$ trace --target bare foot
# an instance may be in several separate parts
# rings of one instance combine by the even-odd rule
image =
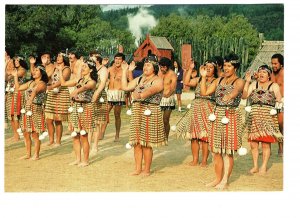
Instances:
[[[207,163],[203,164],[205,163],[201,163],[200,166],[202,168],[207,168],[208,167]]]
[[[78,163],[78,167],[85,167],[89,165],[89,163],[87,162],[83,162],[79,164]]]
[[[191,161],[190,163],[189,161],[189,166],[197,166],[198,165],[198,161],[194,162],[196,161]]]
[[[220,183],[214,187],[219,190],[223,190],[228,188],[228,183],[227,182],[221,183],[223,182]]]
[[[39,157],[35,156],[34,156],[29,160],[35,161],[41,159]]]
[[[141,174],[141,170],[137,170],[131,173],[130,174],[131,176],[135,176]]]
[[[259,175],[265,175],[267,173],[267,169],[265,168],[260,168],[259,171]]]
[[[115,138],[114,141],[115,142],[120,142],[120,139],[119,138]]]
[[[283,157],[283,152],[278,151],[280,152],[278,152],[278,157]]]
[[[143,171],[142,170],[141,175],[145,177],[150,176],[151,172],[150,174],[150,171]]]
[[[250,174],[258,173],[259,171],[260,170],[256,167],[254,167],[250,170],[249,171]]]
[[[80,164],[80,161],[76,160],[77,161],[74,161],[68,164],[71,166]]]
[[[26,155],[23,156],[18,159],[21,160],[27,160],[31,158],[30,156]]]
[[[98,152],[98,149],[93,149],[95,148],[91,149],[91,150],[89,154],[90,158],[91,157],[95,156]]]
[[[220,181],[215,180],[205,185],[207,187],[214,187],[220,183]]]
[[[48,142],[50,141],[43,143],[42,142],[41,146],[51,146],[55,143],[53,142]]]

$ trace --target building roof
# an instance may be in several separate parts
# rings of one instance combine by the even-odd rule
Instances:
[[[165,49],[174,50],[174,49],[167,39],[166,37],[150,36],[149,35],[150,39],[156,47],[158,49]]]
[[[257,71],[258,67],[259,67],[264,64],[271,66],[271,58],[275,53],[279,53],[283,55],[284,55],[284,41],[264,41],[260,50],[248,69],[249,70],[253,71]]]

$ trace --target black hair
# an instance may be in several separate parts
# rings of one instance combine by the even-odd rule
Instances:
[[[134,69],[138,70],[142,70],[143,68],[144,62],[139,61],[139,62],[136,63],[136,68]]]
[[[213,64],[214,68],[214,77],[217,78],[218,78],[218,69],[217,64],[213,59],[209,59],[205,61],[205,66],[208,62],[209,63]]]
[[[99,56],[96,56],[96,59],[101,65],[102,63],[103,58]]]
[[[212,57],[212,60],[219,66],[221,66],[221,70],[223,68],[224,64],[224,59],[220,56],[216,56]]]
[[[70,66],[69,58],[67,54],[63,51],[60,51],[58,54],[58,55],[61,54],[63,58],[64,65],[66,66]]]
[[[264,64],[265,65],[261,65],[258,69],[257,71],[263,70],[267,71],[269,76],[270,76],[272,71],[270,67],[268,65]]]
[[[174,70],[175,69],[174,64],[174,62],[176,62],[178,67],[178,71],[180,71],[182,68],[178,60],[173,60],[173,66],[172,64],[171,69]]]
[[[168,58],[164,57],[162,57],[159,62],[159,65],[164,66],[168,67],[167,68],[168,71],[172,65],[172,61]]]
[[[277,53],[273,55],[271,59],[273,59],[277,58],[279,63],[283,66],[284,66],[284,59],[283,55],[282,55],[278,53]]]
[[[125,55],[124,54],[119,52],[120,53],[115,54],[114,59],[117,57],[122,57],[122,60],[125,60]]]
[[[14,57],[13,60],[14,65],[16,68],[15,63],[15,59],[19,59],[20,66],[27,70],[28,70],[28,66],[26,60],[25,62],[25,57],[21,56],[22,55],[18,55]]]
[[[70,50],[69,48],[68,54],[74,54],[77,59],[81,58],[80,57],[80,55],[77,49],[73,48],[71,48]]]
[[[157,75],[159,71],[158,59],[156,55],[152,54],[149,55],[149,56],[143,59],[143,64],[147,62],[152,63],[154,70],[155,75]]]
[[[224,62],[230,62],[234,67],[234,68],[238,70],[239,66],[240,68],[240,63],[238,55],[234,54],[235,53],[231,53],[227,55],[224,57]]]
[[[44,66],[39,64],[35,67],[39,69],[42,75],[42,76],[41,80],[45,82],[47,84],[49,80],[49,79]],[[34,80],[33,76],[31,74],[31,76],[30,80]]]
[[[93,80],[97,82],[98,80],[98,76],[96,66],[96,64],[93,59],[84,57],[83,62],[86,63],[87,63],[88,67],[93,71],[90,74],[90,76]]]

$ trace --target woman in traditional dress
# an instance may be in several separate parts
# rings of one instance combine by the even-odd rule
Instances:
[[[191,148],[193,159],[189,164],[192,166],[198,165],[199,161],[199,153],[200,147],[202,150],[202,156],[201,167],[206,167],[209,153],[208,148],[208,137],[210,121],[208,120],[209,114],[213,113],[214,105],[215,105],[211,95],[207,96],[202,96],[200,89],[200,83],[202,79],[201,77],[191,78],[191,74],[194,67],[194,62],[192,60],[184,80],[184,85],[191,87],[195,87],[195,99],[194,99],[190,109],[178,123],[176,128],[177,136],[181,136],[184,140],[185,139],[191,140]],[[215,63],[211,60],[206,60],[205,65],[207,73],[206,78],[206,85],[208,88],[217,77],[217,67]]]
[[[96,59],[96,65],[98,77],[98,79],[95,92],[92,99],[93,104],[95,113],[94,120],[96,127],[96,131],[92,133],[93,139],[95,141],[89,140],[92,144],[90,155],[93,156],[98,153],[98,141],[103,138],[105,130],[107,125],[108,117],[108,107],[107,94],[105,89],[108,78],[108,72],[107,68],[103,65],[101,64],[103,59],[99,56],[97,56]]]
[[[73,140],[73,148],[75,152],[76,160],[69,165],[77,165],[80,167],[84,167],[89,165],[89,150],[90,148],[88,138],[88,133],[94,130],[95,126],[93,121],[94,117],[94,110],[93,106],[91,102],[93,96],[97,81],[98,77],[95,62],[90,59],[85,59],[82,66],[81,71],[81,79],[77,80],[75,78],[68,81],[64,81],[64,77],[60,77],[61,86],[76,86],[76,89],[70,94],[71,100],[72,98],[71,106],[69,109],[70,115],[69,120],[72,132]],[[81,147],[83,147],[83,161],[81,158]]]
[[[46,92],[48,77],[44,67],[42,65],[38,65],[33,72],[30,80],[24,84],[19,83],[18,73],[17,69],[13,74],[14,78],[15,87],[17,91],[25,91],[24,107],[21,111],[21,129],[20,134],[23,134],[25,139],[26,155],[19,159],[25,159],[38,160],[39,158],[40,147],[41,141],[40,143],[39,135],[45,132],[46,128],[43,107],[44,100]],[[32,142],[31,137],[33,138],[34,144],[35,149],[33,157],[31,159],[31,144]]]
[[[261,174],[265,174],[267,170],[267,166],[270,155],[270,149],[271,143],[280,142],[282,141],[283,137],[280,131],[278,122],[277,113],[275,107],[277,102],[277,106],[281,101],[282,96],[281,95],[279,85],[270,81],[271,69],[267,65],[263,65],[258,68],[258,81],[255,81],[250,84],[251,80],[251,76],[250,72],[246,72],[246,81],[244,89],[242,98],[248,98],[249,105],[245,109],[249,114],[248,118],[246,122],[248,129],[248,141],[250,142],[252,154],[253,162],[253,168],[249,172],[253,174],[258,172]],[[262,145],[262,156],[263,160],[260,168],[258,168],[258,162],[259,152],[258,150],[259,144],[260,141]]]
[[[13,59],[13,66],[7,66],[8,74],[8,82],[6,87],[7,95],[7,99],[6,106],[7,116],[8,120],[10,120],[14,135],[13,138],[16,141],[20,140],[19,139],[19,135],[17,131],[19,127],[20,112],[22,107],[23,107],[23,103],[24,93],[20,91],[22,90],[17,90],[15,86],[14,78],[13,73],[17,72],[18,79],[18,83],[21,85],[25,83],[26,76],[26,72],[28,69],[28,67],[24,57],[20,56],[15,56]]]
[[[136,78],[128,83],[127,80],[127,76],[128,64],[125,62],[122,63],[122,90],[127,91],[132,91],[133,102],[132,109],[132,114],[130,124],[129,145],[134,146],[135,170],[131,175],[137,175],[142,174],[146,176],[150,176],[150,171],[153,154],[153,147],[158,147],[167,145],[166,135],[165,134],[161,109],[159,105],[162,97],[163,85],[163,80],[157,76],[159,70],[158,61],[156,56],[150,56],[145,59],[142,76]],[[145,165],[143,170],[142,168],[142,164],[143,158]],[[133,71],[131,65],[128,70]]]
[[[53,147],[57,147],[61,145],[61,140],[63,131],[63,127],[62,122],[64,121],[68,121],[68,109],[70,106],[70,96],[68,88],[64,86],[61,86],[60,77],[64,77],[65,82],[70,79],[71,71],[69,65],[69,61],[67,55],[61,52],[57,55],[55,68],[53,73],[50,78],[50,83],[47,87],[48,92],[47,97],[45,108],[45,115],[47,122],[47,126],[49,134],[49,141],[48,145],[53,145]],[[55,145],[54,142],[54,131],[55,133],[56,137]]]
[[[240,64],[238,56],[234,54],[230,54],[224,58],[224,72],[223,77],[217,79],[208,87],[206,86],[207,78],[207,71],[202,66],[200,69],[202,79],[200,83],[201,90],[201,94],[207,96],[215,92],[215,98],[216,106],[213,114],[208,118],[212,122],[208,141],[209,141],[210,148],[213,153],[216,177],[215,180],[206,185],[208,186],[223,189],[227,187],[229,178],[232,171],[234,162],[233,155],[240,147],[242,143],[242,115],[239,106],[242,95],[244,84],[244,80],[240,79],[236,74]]]

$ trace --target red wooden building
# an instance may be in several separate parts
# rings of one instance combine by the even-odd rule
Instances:
[[[140,61],[144,58],[148,56],[148,54],[155,54],[158,58],[159,59],[162,57],[166,57],[172,60],[174,48],[172,46],[166,38],[167,37],[150,36],[148,33],[144,41],[134,53],[134,61]]]

